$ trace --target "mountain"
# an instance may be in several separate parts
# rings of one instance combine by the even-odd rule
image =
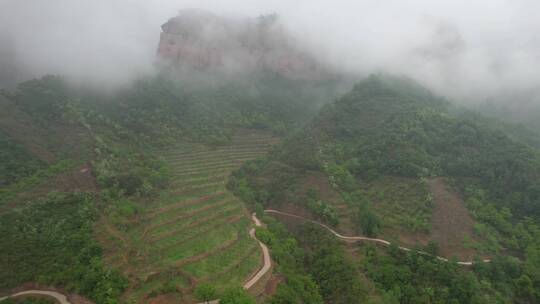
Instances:
[[[0,155],[1,159],[0,208],[0,243],[3,249],[0,255],[0,289],[3,294],[26,283],[46,284],[85,296],[96,303],[171,301],[179,298],[192,303],[209,284],[215,296],[244,297],[244,282],[255,272],[262,271],[260,260],[263,254],[256,239],[249,233],[255,226],[244,204],[225,187],[228,175],[245,161],[261,156],[285,134],[302,125],[328,100],[340,92],[343,83],[338,79],[330,81],[293,80],[270,71],[261,71],[246,77],[232,77],[219,82],[191,83],[166,73],[134,81],[131,85],[109,92],[86,86],[77,86],[59,76],[47,76],[19,84],[14,91],[0,91]],[[249,292],[254,296],[264,294],[267,283],[277,281],[265,267],[264,275],[250,284]]]
[[[282,23],[277,14],[262,15],[257,18],[235,18],[216,15],[203,10],[181,10],[177,16],[170,19],[162,25],[162,31],[158,48],[158,63],[162,66],[178,72],[195,71],[210,71],[214,73],[222,72],[236,74],[242,74],[268,70],[290,79],[301,79],[305,80],[326,79],[331,76],[328,69],[317,60],[290,32]]]
[[[433,301],[468,303],[490,303],[495,297],[507,301],[534,303],[539,295],[533,291],[540,282],[533,273],[538,270],[537,256],[539,245],[537,241],[540,213],[540,152],[526,143],[521,142],[480,115],[468,115],[410,79],[385,75],[373,75],[358,84],[340,99],[324,107],[310,123],[275,147],[267,158],[249,163],[236,173],[228,186],[259,210],[274,209],[324,222],[345,235],[375,236],[409,248],[419,246],[448,258],[454,257],[462,261],[489,259],[497,262],[475,264],[474,271],[468,274],[457,269],[444,272],[449,276],[466,277],[477,296],[459,294],[464,290],[430,296]],[[430,286],[437,288],[451,288],[435,274],[422,276],[423,262],[405,267],[410,279],[396,269],[404,256],[393,252],[390,259],[368,246],[353,255],[352,260],[377,261],[377,265],[364,265],[358,271],[372,280],[380,291],[389,294],[401,303],[428,303],[422,290]],[[498,267],[511,267],[515,272],[507,277],[491,274]],[[524,280],[531,283],[531,292],[522,293],[517,286]],[[490,287],[481,292],[478,283],[486,279]],[[398,273],[394,276],[381,273],[392,269]],[[442,267],[439,262],[425,262],[434,267]],[[398,277],[411,281],[398,283]],[[299,235],[299,240],[309,236]],[[405,292],[410,287],[415,292]]]
[[[408,78],[373,74],[337,100],[347,82],[343,79],[322,80],[293,79],[274,71],[263,70],[244,76],[215,80],[201,72],[190,79],[167,72],[135,81],[129,86],[109,92],[72,84],[60,77],[50,76],[21,83],[14,91],[1,91],[0,149],[2,180],[0,187],[0,269],[0,287],[5,293],[26,283],[45,284],[83,296],[96,303],[189,303],[217,298],[252,301],[252,297],[272,303],[536,303],[540,298],[540,257],[539,196],[540,152],[534,146],[534,136],[457,107]],[[263,244],[270,248],[271,263],[266,262]],[[264,225],[251,216],[254,210]]]
[[[534,89],[524,90],[518,90],[510,92],[504,92],[494,97],[488,99],[483,103],[476,106],[476,109],[504,121],[522,125],[537,133],[540,132],[540,120],[538,116],[540,112],[540,91],[539,87]]]

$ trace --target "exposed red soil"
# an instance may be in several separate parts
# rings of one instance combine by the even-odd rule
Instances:
[[[330,202],[336,199],[340,195],[334,190],[333,190],[327,178],[323,173],[314,171],[304,173],[306,174],[298,180],[298,186],[294,187],[296,188],[295,193],[300,196],[305,195],[311,188],[318,192],[321,199]],[[299,215],[307,218],[311,218],[315,219],[314,215],[301,204],[303,202],[293,201],[278,201],[279,206],[274,206],[285,212]],[[282,163],[278,163],[276,162],[269,171],[263,175],[271,176],[275,170],[279,170],[279,168],[288,167],[288,166]],[[271,178],[259,177],[256,181],[261,184],[266,184]]]
[[[176,294],[163,294],[152,298],[146,299],[147,303],[152,304],[171,304],[182,303],[182,299],[180,295]]]
[[[41,183],[26,191],[20,193],[5,203],[2,207],[0,211],[4,210],[8,210],[18,206],[28,201],[44,196],[53,191],[64,192],[71,192],[75,191],[86,192],[98,192],[99,189],[97,183],[90,167],[85,165],[60,174],[56,176],[47,179]]]
[[[97,192],[99,188],[95,179],[92,173],[92,169],[88,166],[85,165],[59,175],[49,180],[38,186],[36,190],[40,190],[51,191],[50,189],[55,191],[66,192],[78,191],[85,192]]]
[[[264,294],[269,297],[273,296],[277,291],[279,284],[286,282],[286,278],[284,276],[277,274],[278,275],[273,275],[268,281],[265,287]]]
[[[94,176],[93,177],[91,168],[87,166],[81,166],[64,173],[62,173],[43,182],[30,191],[25,193],[21,193],[21,197],[23,198],[36,195],[41,196],[51,191],[68,192],[76,191],[85,192],[98,192],[98,186]]]
[[[439,244],[440,255],[448,257],[454,256],[462,260],[471,260],[475,254],[475,249],[465,248],[464,241],[466,237],[473,239],[474,221],[466,208],[460,195],[449,188],[444,178],[435,178],[428,181],[429,190],[434,200],[434,208],[431,220],[431,233],[421,233],[397,229],[388,228],[381,232],[381,235],[410,247],[427,245],[431,240]],[[319,172],[309,172],[299,181],[297,193],[304,194],[310,189],[316,189],[322,199],[332,204],[337,208],[340,215],[340,224],[336,229],[346,234],[355,235],[354,226],[348,213],[348,206],[340,200],[339,194],[333,189],[326,176]],[[294,202],[287,202],[280,204],[279,210],[312,219],[317,219],[309,211]],[[289,226],[297,226],[292,220],[279,217]]]
[[[341,198],[338,192],[332,186],[328,178],[324,173],[315,171],[308,171],[299,182],[299,188],[298,193],[304,195],[312,188],[318,192],[320,199],[334,206],[340,218],[340,222],[336,229],[346,234],[355,234],[356,230],[351,217],[350,208]],[[301,211],[297,209],[300,213],[290,212],[296,214],[309,214],[309,211]],[[315,219],[312,214],[309,218]]]
[[[13,101],[9,100],[0,94],[0,121],[0,129],[11,138],[21,144],[34,156],[49,163],[53,163],[59,154],[66,155],[70,158],[77,159],[93,154],[93,149],[89,148],[93,146],[94,142],[87,129],[79,124],[68,124],[52,121],[47,123],[46,128],[33,123],[34,119],[18,109],[15,105]]]
[[[18,110],[16,108],[13,102],[4,97],[0,93],[0,105],[2,109],[0,112],[0,129],[12,138],[16,140],[21,144],[33,155],[49,163],[55,161],[55,155],[45,147],[48,145],[44,139],[44,133],[41,128],[34,127],[31,122],[33,120],[25,114]]]
[[[449,187],[444,178],[433,178],[428,181],[428,186],[434,200],[435,204],[431,220],[431,228],[430,239],[439,244],[440,252],[442,256],[455,256],[461,259],[471,259],[475,253],[474,249],[465,248],[463,240],[467,237],[473,239],[474,226],[475,222],[464,205],[463,201],[459,194],[454,191]]]
[[[300,182],[300,189],[301,193],[306,193],[309,189],[314,189],[318,192],[320,197],[322,200],[332,202],[339,198],[339,195],[337,191],[333,189],[326,175],[322,172],[310,171],[305,176]]]
[[[390,237],[388,239],[394,239],[398,241],[402,244],[413,247],[417,245],[421,246],[425,246],[429,243],[430,239],[429,235],[425,233],[419,232],[414,232],[409,230],[403,229],[392,228],[384,229],[381,235]]]

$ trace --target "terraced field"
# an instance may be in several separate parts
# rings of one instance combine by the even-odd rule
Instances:
[[[265,133],[244,130],[236,133],[229,145],[215,147],[186,143],[157,152],[170,164],[173,176],[170,189],[162,193],[157,200],[140,204],[138,212],[127,220],[128,224],[120,226],[114,225],[108,220],[101,221],[99,228],[102,241],[106,248],[107,263],[120,270],[130,278],[132,289],[126,293],[126,298],[141,302],[147,302],[149,295],[157,295],[175,290],[184,295],[189,295],[197,284],[208,281],[219,289],[231,286],[240,286],[261,267],[262,259],[258,243],[247,233],[253,225],[245,206],[225,188],[229,174],[244,162],[266,154],[271,145],[276,143],[277,139]]]

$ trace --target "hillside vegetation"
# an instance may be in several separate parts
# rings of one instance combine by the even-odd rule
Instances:
[[[335,102],[324,107],[311,123],[286,140],[265,159],[250,163],[235,174],[229,186],[254,206],[301,210],[320,220],[340,228],[343,217],[332,218],[332,209],[341,208],[340,200],[348,203],[349,219],[356,227],[356,232],[400,241],[394,234],[401,234],[405,231],[430,238],[430,220],[434,208],[428,184],[436,177],[444,177],[455,192],[459,193],[475,222],[473,236],[460,242],[479,253],[494,258],[494,262],[474,267],[473,273],[455,267],[445,268],[445,273],[456,278],[461,283],[435,279],[441,272],[426,273],[421,269],[434,262],[433,267],[443,267],[442,261],[419,259],[406,253],[409,262],[398,262],[405,255],[397,251],[387,258],[378,250],[364,248],[361,255],[377,261],[363,266],[363,271],[389,298],[402,303],[489,303],[510,301],[532,303],[539,299],[540,282],[536,274],[538,268],[540,197],[540,153],[530,146],[517,140],[503,130],[492,128],[490,122],[479,117],[474,120],[411,80],[376,74],[357,84],[353,90]],[[317,172],[325,174],[327,182],[340,194],[337,200],[324,200],[325,193],[316,194],[318,189],[306,190],[303,180]],[[430,294],[430,288],[445,289],[460,284],[472,289]],[[438,253],[438,244],[430,242],[424,250]],[[409,276],[419,271],[424,274],[416,278]],[[507,257],[511,251],[517,257]],[[402,263],[413,265],[401,268]]]
[[[154,152],[165,160],[170,168],[170,186],[150,202],[138,203],[128,200],[119,201],[105,210],[106,217],[99,223],[98,234],[105,246],[107,264],[125,274],[133,282],[135,290],[129,297],[139,301],[144,298],[153,298],[162,294],[172,294],[188,299],[201,284],[211,284],[219,293],[230,287],[240,287],[261,265],[261,252],[258,244],[247,232],[252,225],[250,215],[242,203],[225,188],[229,173],[246,161],[263,155],[276,140],[268,133],[244,130],[235,133],[230,144],[213,148],[203,144],[185,143]]]
[[[219,80],[207,78],[195,83],[162,75],[136,80],[132,85],[107,93],[67,84],[61,77],[49,76],[20,84],[14,92],[1,91],[0,136],[0,242],[2,246],[0,288],[6,291],[32,281],[84,295],[97,303],[197,302],[221,297],[224,303],[240,299],[251,302],[241,287],[261,266],[261,249],[248,232],[253,226],[249,213],[254,210],[267,226],[258,228],[256,236],[270,247],[277,276],[265,276],[250,294],[269,293],[259,298],[270,303],[534,303],[540,302],[540,152],[534,148],[536,137],[453,106],[409,79],[378,75],[363,80],[341,98],[322,107],[340,91],[342,81],[292,81],[266,71],[247,79]],[[264,208],[279,209],[323,222],[344,234],[377,237],[391,241],[389,248],[341,242],[319,226],[266,216]],[[454,256],[476,262],[468,268],[457,265]],[[409,252],[398,249],[398,243],[415,249]],[[449,257],[450,263],[435,258],[434,254]]]
[[[101,259],[102,250],[93,237],[93,223],[98,215],[98,211],[96,207],[92,196],[80,193],[70,194],[51,193],[51,194],[28,207],[16,212],[3,215],[0,221],[1,243],[2,249],[0,264],[0,288],[10,288],[29,282],[59,286],[68,290],[89,296],[98,303],[109,303],[117,298],[125,287],[127,282],[118,272],[107,269]]]
[[[240,127],[272,130],[276,134],[282,134],[302,124],[313,115],[321,104],[339,93],[341,85],[339,80],[319,81],[291,81],[271,72],[261,72],[249,78],[215,82],[202,78],[196,85],[183,79],[175,79],[165,75],[143,78],[135,81],[128,87],[107,93],[94,89],[82,88],[68,84],[61,77],[47,76],[22,83],[13,92],[5,91],[0,92],[0,104],[2,108],[0,127],[1,150],[3,177],[2,186],[11,184],[38,171],[40,162],[50,165],[69,159],[82,163],[95,159],[101,153],[100,146],[103,142],[113,142],[128,147],[162,146],[175,143],[178,139],[187,139],[214,144],[222,144],[229,141],[235,129]]]
[[[195,287],[206,282],[225,296],[243,294],[237,290],[259,266],[261,253],[257,243],[247,233],[252,224],[244,205],[224,188],[228,173],[245,161],[263,155],[278,134],[283,134],[305,122],[324,100],[335,94],[338,82],[289,81],[273,73],[262,73],[247,79],[195,85],[163,75],[141,79],[122,89],[110,92],[80,87],[67,83],[61,77],[49,76],[22,83],[13,91],[1,91],[0,154],[1,160],[0,207],[3,250],[0,256],[6,277],[0,288],[7,290],[28,282],[36,282],[80,293],[98,303],[115,303],[129,299],[145,301],[169,294],[183,294],[189,298]],[[77,191],[92,192],[72,194]]]

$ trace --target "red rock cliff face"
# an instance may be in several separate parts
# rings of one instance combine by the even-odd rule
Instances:
[[[172,18],[162,26],[162,31],[157,53],[159,61],[164,65],[176,68],[188,68],[200,70],[225,69],[229,71],[248,72],[260,69],[265,69],[280,73],[286,76],[297,78],[319,78],[322,72],[313,57],[302,51],[296,46],[294,41],[279,24],[276,15],[262,16],[256,19],[236,20],[218,17],[206,12],[189,10],[191,11],[181,11],[177,17]]]

